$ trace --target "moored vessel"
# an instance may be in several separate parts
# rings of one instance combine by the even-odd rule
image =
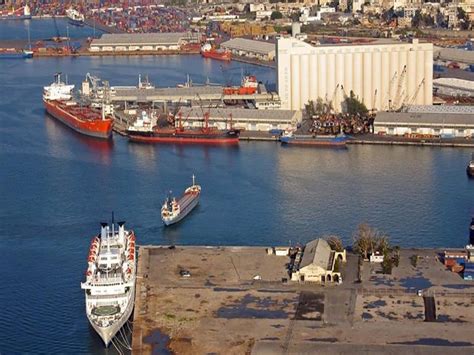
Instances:
[[[190,187],[186,188],[186,189],[182,197],[180,197],[177,201],[175,197],[168,196],[161,208],[161,217],[163,222],[166,226],[174,224],[180,221],[190,213],[194,208],[198,204],[201,191],[201,186],[195,183],[195,175],[192,176],[193,183]]]
[[[105,109],[103,103],[101,110],[88,106],[79,104],[72,99],[74,85],[69,85],[61,81],[61,74],[55,74],[55,81],[50,85],[44,87],[43,100],[46,111],[52,116],[61,122],[79,133],[93,137],[107,139],[111,137],[113,124],[113,119],[105,115]]]
[[[346,143],[348,138],[344,134],[336,135],[317,135],[299,134],[295,134],[292,132],[285,132],[280,138],[281,143],[285,145],[292,145],[313,146],[317,147],[340,148],[347,148]]]
[[[224,61],[230,61],[231,59],[231,52],[223,49],[217,49],[213,48],[211,44],[207,43],[201,47],[201,52],[200,50],[201,55],[205,58],[209,58]]]
[[[227,129],[220,129],[209,126],[209,112],[204,113],[204,127],[184,128],[182,124],[181,113],[178,125],[175,121],[174,126],[161,128],[156,125],[156,118],[150,116],[143,111],[141,117],[134,122],[134,124],[128,127],[127,132],[130,141],[148,143],[172,143],[195,144],[238,144],[240,134],[240,130],[231,128]]]
[[[252,95],[256,93],[257,92],[258,84],[256,77],[252,75],[248,75],[244,77],[243,78],[240,87],[225,87],[223,90],[223,94],[226,95]]]
[[[19,59],[32,58],[33,56],[33,51],[29,50],[20,50],[13,48],[0,48],[0,59]]]
[[[474,178],[474,155],[473,153],[471,159],[466,168],[466,171],[469,177]]]
[[[1,10],[0,13],[0,20],[27,20],[32,18],[29,6],[27,5],[24,6],[17,9],[5,10]]]
[[[91,325],[101,338],[107,348],[115,336],[128,320],[132,313],[134,305],[136,274],[136,256],[135,235],[133,231],[125,230],[125,222],[118,222],[118,229],[116,229],[113,219],[110,227],[107,223],[101,223],[101,233],[93,238],[90,245],[88,259],[88,266],[86,272],[86,281],[81,283],[81,288],[85,290],[86,315]]]
[[[85,18],[83,14],[80,13],[76,10],[72,8],[70,8],[66,10],[66,15],[70,24],[77,26],[84,26],[84,22]]]

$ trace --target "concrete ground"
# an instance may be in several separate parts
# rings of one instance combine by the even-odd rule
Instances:
[[[380,266],[367,263],[363,266],[362,283],[357,283],[357,256],[350,254],[342,270],[344,283],[340,285],[295,284],[281,281],[287,277],[286,268],[289,258],[284,256],[267,255],[263,247],[178,247],[171,249],[164,247],[141,247],[139,259],[139,275],[134,319],[133,348],[135,353],[159,353],[167,348],[178,354],[214,353],[219,354],[280,354],[312,353],[325,354],[374,353],[411,353],[416,354],[450,352],[461,354],[474,354],[474,314],[471,310],[474,304],[474,283],[462,280],[458,275],[445,270],[439,261],[437,252],[432,250],[401,250],[401,263],[390,276],[378,273]],[[424,298],[418,295],[418,289],[435,298],[437,322],[424,322]],[[412,255],[419,255],[416,268],[409,261]],[[182,270],[190,271],[190,278],[179,275]],[[253,280],[258,275],[262,280]]]

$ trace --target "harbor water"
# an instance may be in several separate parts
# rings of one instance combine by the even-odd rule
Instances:
[[[467,241],[470,218],[474,210],[474,180],[469,181],[464,170],[472,151],[465,149],[389,146],[351,146],[346,150],[283,147],[273,142],[241,142],[238,147],[227,147],[131,144],[122,136],[114,136],[112,141],[105,142],[81,136],[45,114],[41,101],[42,87],[50,83],[55,72],[67,73],[69,82],[79,85],[87,71],[117,85],[136,84],[139,72],[157,86],[172,86],[184,81],[187,73],[196,82],[238,83],[242,72],[250,72],[264,82],[275,84],[275,72],[271,69],[234,63],[224,64],[194,56],[148,56],[144,57],[93,57],[8,60],[0,62],[0,167],[0,246],[2,274],[0,332],[0,352],[81,353],[105,353],[99,338],[89,326],[85,315],[83,294],[79,284],[84,278],[90,239],[99,229],[99,222],[109,220],[112,212],[135,230],[139,244],[280,245],[302,243],[319,236],[336,233],[349,245],[357,225],[363,221],[388,233],[392,242],[403,247],[462,247]],[[178,195],[190,184],[192,173],[203,188],[199,206],[178,225],[165,229],[160,218],[160,207],[169,190]]]

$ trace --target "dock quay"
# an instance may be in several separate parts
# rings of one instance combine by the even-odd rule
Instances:
[[[449,351],[458,354],[472,354],[474,350],[472,335],[474,331],[474,313],[469,311],[474,306],[474,284],[445,269],[439,258],[440,250],[424,249],[401,249],[400,263],[389,276],[376,272],[381,265],[366,262],[361,266],[361,283],[357,283],[358,256],[349,253],[341,271],[343,284],[321,284],[288,281],[287,265],[290,261],[288,256],[269,253],[267,247],[205,246],[140,246],[139,253],[132,347],[135,354],[158,352],[165,346],[172,352],[182,354],[213,353],[286,354],[290,353],[347,354],[356,352],[373,353],[444,354]],[[425,298],[429,298],[436,307],[436,321],[425,321]],[[418,263],[414,267],[409,260],[417,255]],[[180,276],[184,270],[189,272],[189,277]]]
[[[162,102],[170,101],[181,102],[190,101],[199,102],[203,101],[242,100],[253,100],[268,101],[276,99],[278,94],[268,92],[249,95],[223,95],[224,86],[205,85],[207,86],[197,86],[180,88],[176,87],[162,88],[151,88],[147,89],[137,88],[112,87],[110,98],[111,102],[135,102],[139,103]]]

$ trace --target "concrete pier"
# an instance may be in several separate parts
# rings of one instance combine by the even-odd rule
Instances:
[[[358,257],[349,253],[348,262],[342,267],[343,285],[281,282],[288,278],[286,267],[290,257],[269,255],[264,247],[193,247],[141,246],[139,253],[138,276],[134,319],[133,352],[138,354],[156,352],[165,347],[178,354],[219,353],[283,354],[288,353],[331,353],[351,354],[355,352],[376,353],[381,351],[391,353],[427,354],[453,352],[457,354],[473,354],[474,313],[470,311],[474,303],[474,284],[445,269],[436,250],[401,250],[400,266],[395,268],[391,276],[377,273],[381,265],[365,263],[362,269],[362,283],[356,283]],[[425,312],[423,297],[418,296],[419,288],[426,296],[433,297],[436,307],[436,322],[424,322]],[[410,258],[417,254],[419,262],[415,268],[411,265]],[[184,278],[182,271],[188,271],[190,276]]]

